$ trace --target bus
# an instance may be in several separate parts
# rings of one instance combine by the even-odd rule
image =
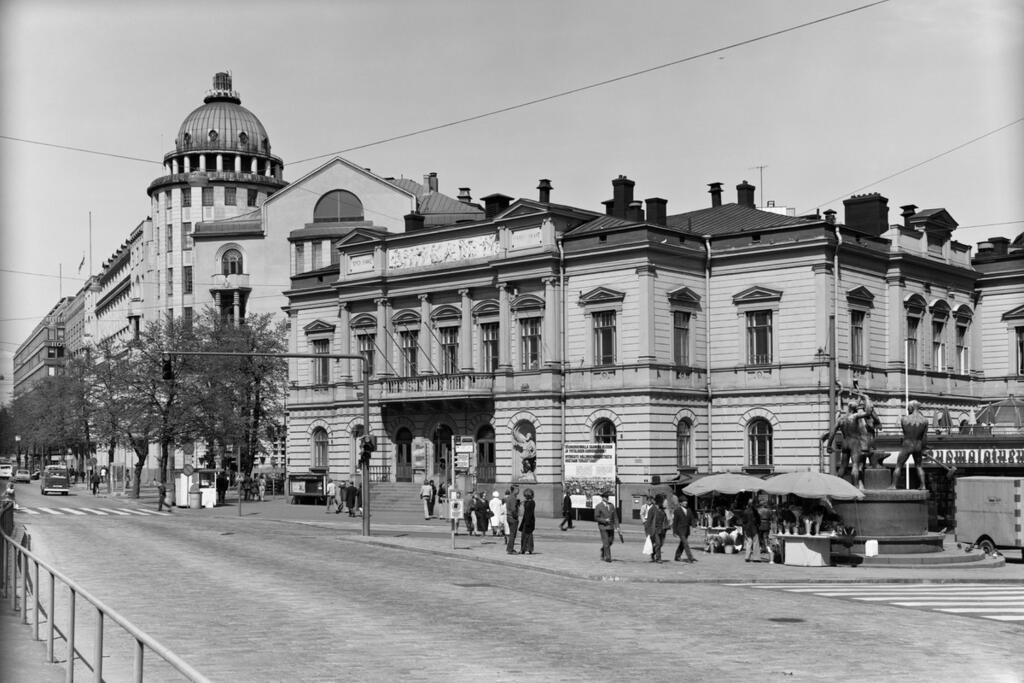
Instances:
[[[70,478],[68,469],[64,466],[60,465],[51,465],[45,467],[40,475],[40,490],[43,496],[51,492],[68,495],[70,484]]]

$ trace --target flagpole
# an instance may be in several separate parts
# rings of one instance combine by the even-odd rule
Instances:
[[[89,262],[88,260],[89,270],[88,275],[91,276],[93,272],[93,262],[92,239],[92,220],[91,211],[89,211]]]

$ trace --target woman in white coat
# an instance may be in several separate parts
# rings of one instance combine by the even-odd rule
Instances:
[[[489,522],[490,528],[493,536],[497,535],[499,531],[504,538],[505,534],[505,515],[504,504],[498,491],[493,491],[491,500],[488,503],[491,514]]]

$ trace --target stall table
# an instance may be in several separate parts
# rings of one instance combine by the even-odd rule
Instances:
[[[800,534],[781,534],[776,537],[783,543],[784,564],[794,566],[831,566],[831,536]]]

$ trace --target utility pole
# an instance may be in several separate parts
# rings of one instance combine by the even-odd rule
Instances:
[[[768,166],[764,164],[751,167],[747,170],[759,170],[759,187],[761,195],[761,200],[759,208],[764,208],[765,204],[764,199],[764,181],[763,179],[764,171]]]

